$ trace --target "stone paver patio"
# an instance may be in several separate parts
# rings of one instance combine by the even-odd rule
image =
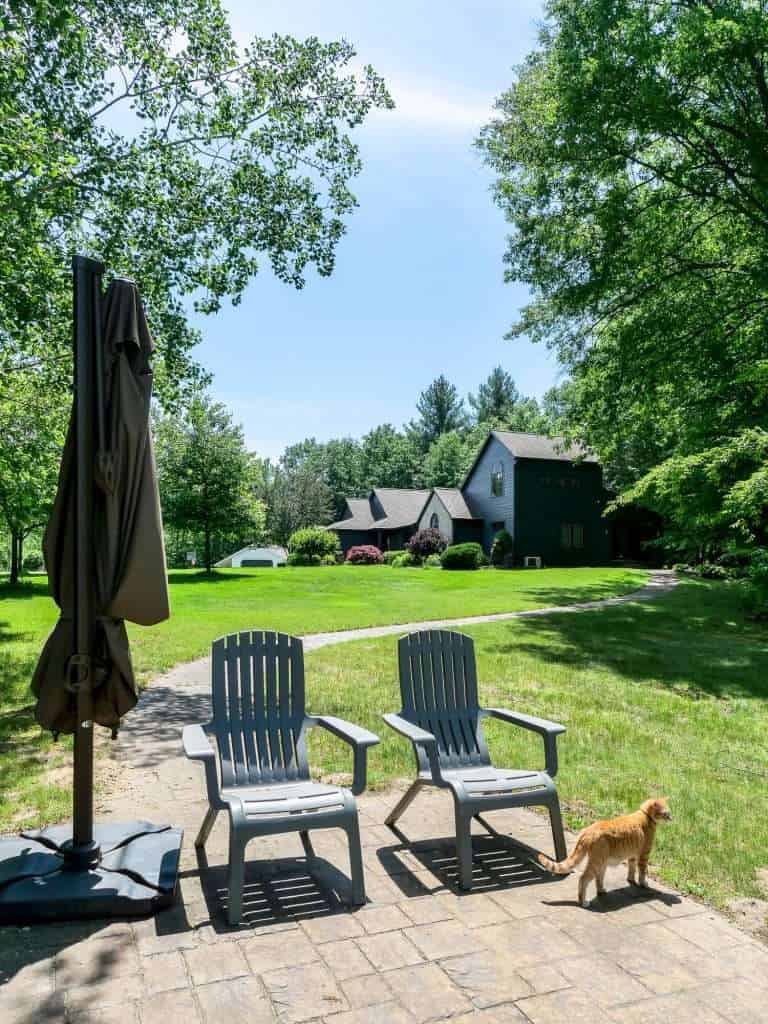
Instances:
[[[208,678],[181,665],[147,689],[120,737],[120,787],[98,808],[99,819],[169,821],[186,828],[178,905],[150,920],[0,928],[0,1023],[151,1024],[414,1024],[450,1018],[454,1024],[548,1024],[660,1022],[710,1024],[768,1021],[768,950],[713,911],[659,886],[644,896],[627,889],[621,867],[611,871],[608,896],[585,911],[576,904],[576,876],[554,881],[532,868],[523,849],[476,824],[475,890],[469,895],[457,891],[450,797],[439,792],[423,793],[404,815],[397,835],[382,824],[398,793],[366,794],[359,799],[369,904],[351,912],[345,905],[348,863],[344,838],[333,832],[312,833],[318,860],[309,874],[297,835],[254,841],[249,847],[244,922],[236,929],[225,924],[227,823],[221,814],[204,855],[197,855],[192,842],[205,810],[202,771],[181,756],[180,727],[209,717]],[[547,820],[527,810],[490,815],[489,824],[533,848],[552,852]]]

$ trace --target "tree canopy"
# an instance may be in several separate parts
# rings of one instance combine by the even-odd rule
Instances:
[[[245,446],[242,431],[225,408],[200,395],[190,403],[183,416],[159,417],[156,422],[158,476],[164,521],[167,528],[180,531],[201,547],[203,565],[209,571],[217,558],[246,543],[258,542],[264,537],[265,506],[256,496],[261,479],[261,466]]]
[[[478,143],[497,176],[495,196],[512,226],[505,258],[507,278],[528,283],[534,294],[509,336],[527,335],[552,346],[571,377],[567,391],[555,397],[570,434],[598,452],[616,485],[626,488],[666,460],[718,448],[748,431],[768,427],[768,20],[763,4],[736,0],[549,0],[538,46],[517,70],[513,86],[498,100],[496,118],[485,128]]]
[[[351,44],[277,36],[237,44],[220,0],[122,0],[108,4],[87,0],[16,0],[0,12],[0,280],[0,369],[4,376],[35,364],[59,381],[68,379],[71,293],[67,254],[79,250],[104,261],[110,272],[132,276],[139,283],[158,345],[156,384],[163,400],[172,401],[185,383],[196,384],[201,376],[189,353],[198,337],[188,324],[185,297],[200,311],[214,312],[226,296],[237,303],[249,281],[265,264],[284,282],[301,288],[310,267],[323,276],[332,272],[337,245],[356,201],[349,184],[361,167],[352,134],[372,108],[392,105],[382,81],[369,66],[353,72]]]

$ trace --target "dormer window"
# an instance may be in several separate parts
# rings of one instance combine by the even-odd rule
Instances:
[[[492,496],[502,496],[504,492],[504,469],[502,461],[498,461],[491,466],[490,488]]]

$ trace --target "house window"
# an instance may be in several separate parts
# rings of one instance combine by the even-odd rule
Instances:
[[[491,472],[491,496],[502,496],[504,488],[504,469],[502,461],[498,461],[492,465]]]
[[[584,533],[583,524],[575,524],[563,523],[561,526],[561,546],[564,548],[582,549],[584,546]]]
[[[433,512],[430,518],[430,522],[429,524],[431,529],[439,529],[439,518],[437,513]]]

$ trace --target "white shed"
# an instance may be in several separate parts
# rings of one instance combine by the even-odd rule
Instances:
[[[247,546],[214,564],[216,568],[274,567],[285,564],[287,560],[287,551],[281,547],[263,547]]]

